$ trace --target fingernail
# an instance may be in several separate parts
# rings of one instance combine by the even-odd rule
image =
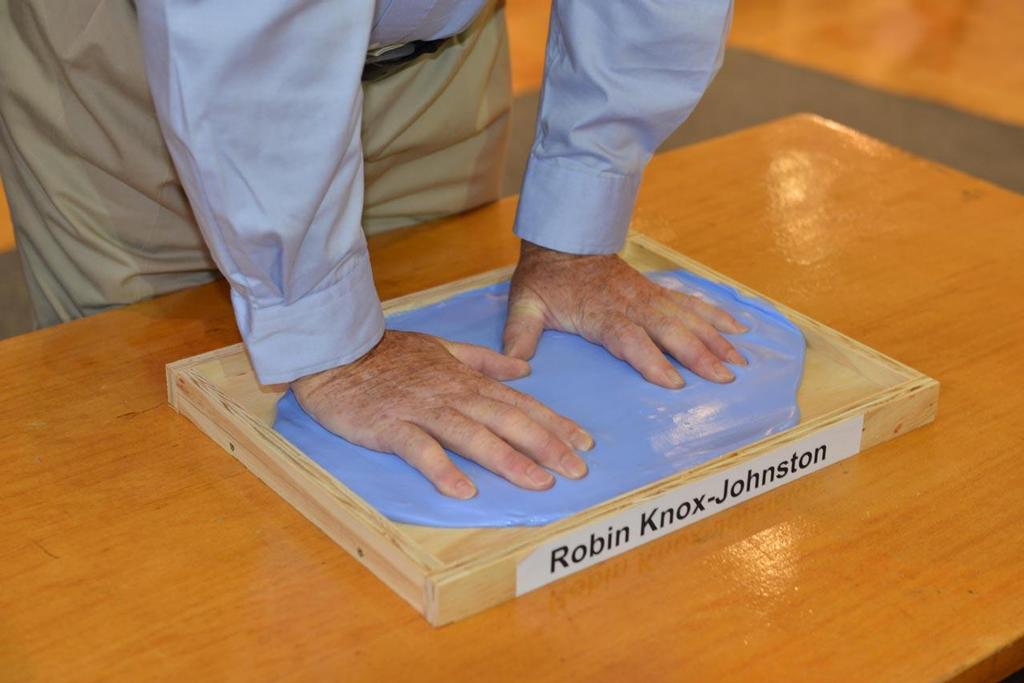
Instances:
[[[476,495],[477,491],[474,485],[468,479],[461,479],[456,482],[454,487],[456,496],[461,499],[464,500],[470,499]]]
[[[574,433],[571,438],[571,445],[578,450],[584,451],[588,451],[592,449],[594,445],[594,438],[588,433],[581,429]]]
[[[545,487],[554,483],[554,477],[547,471],[537,466],[533,466],[528,469],[526,473],[529,479],[536,485]]]
[[[560,462],[564,474],[573,479],[579,479],[586,475],[588,471],[586,464],[577,456],[573,454],[566,454],[561,458]]]
[[[727,354],[727,360],[732,363],[744,366],[748,365],[748,361],[742,356],[734,349],[731,349]]]
[[[671,388],[677,389],[681,388],[685,385],[685,381],[679,372],[673,368],[663,372],[663,377],[667,385]]]
[[[712,367],[714,377],[721,382],[728,382],[734,380],[735,376],[726,366],[719,362],[715,362]]]

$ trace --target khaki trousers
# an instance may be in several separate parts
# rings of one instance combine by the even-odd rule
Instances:
[[[161,136],[145,77],[134,6],[131,0],[0,0],[0,168],[12,215],[17,243],[38,326],[45,326],[212,280],[217,275]],[[366,185],[362,227],[370,234],[462,211],[499,197],[511,102],[507,39],[502,1],[493,0],[469,28],[436,53],[423,56],[389,77],[364,85],[363,139]]]

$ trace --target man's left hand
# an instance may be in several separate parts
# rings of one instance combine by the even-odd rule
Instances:
[[[720,383],[731,382],[736,376],[722,361],[746,366],[746,361],[721,333],[740,333],[747,330],[726,312],[695,297],[664,288],[650,281],[616,255],[572,255],[548,249],[523,241],[519,262],[512,279],[509,298],[509,311],[504,333],[505,354],[526,360],[533,356],[542,330],[551,329],[578,334],[630,364],[650,382],[669,388],[681,388],[685,381],[664,355],[662,349],[699,376]]]

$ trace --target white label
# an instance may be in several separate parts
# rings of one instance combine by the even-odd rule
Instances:
[[[617,555],[835,463],[860,452],[863,415],[858,415],[786,444],[743,463],[667,492],[655,498],[573,530],[536,548],[518,563],[516,594],[520,595]]]

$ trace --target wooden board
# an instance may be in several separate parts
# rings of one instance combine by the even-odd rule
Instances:
[[[524,575],[521,566],[537,566],[537,555],[595,529],[602,529],[627,515],[650,510],[652,504],[685,494],[714,479],[742,472],[776,454],[855,425],[861,436],[850,455],[934,420],[940,385],[934,380],[780,304],[772,302],[802,329],[807,341],[805,373],[798,395],[802,421],[797,427],[633,491],[547,526],[492,529],[445,529],[392,523],[272,430],[275,405],[285,387],[259,386],[242,345],[238,344],[170,364],[167,369],[169,404],[192,421],[420,612],[435,626],[452,622],[515,596],[520,591],[548,582]],[[707,278],[730,284],[749,294],[761,295],[646,237],[632,234],[623,256],[640,270],[662,270],[682,267]],[[388,315],[429,304],[466,290],[497,282],[511,274],[506,268],[388,301],[383,306]],[[551,560],[551,580],[570,573]],[[617,553],[644,542],[635,537]],[[691,519],[699,522],[717,509]],[[590,563],[614,556],[608,553]]]

